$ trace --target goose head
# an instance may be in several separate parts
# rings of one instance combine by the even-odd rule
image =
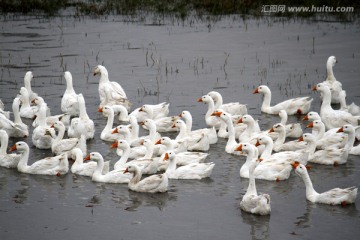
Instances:
[[[236,146],[235,151],[238,151],[243,152],[247,154],[254,152],[256,147],[253,145],[249,143],[241,143],[237,148]]]
[[[215,91],[212,91],[207,94],[214,100],[214,102],[220,101],[218,100],[222,99],[222,97],[220,93]]]
[[[162,144],[166,146],[170,146],[171,142],[171,139],[168,137],[163,137],[157,141],[156,144],[156,145],[158,144]]]
[[[98,152],[91,152],[91,153],[87,155],[84,159],[85,161],[90,160],[99,161],[103,161],[103,159],[102,155]]]
[[[141,123],[144,125],[150,130],[150,128],[156,129],[156,125],[154,121],[155,120],[150,119],[146,119]]]
[[[106,68],[104,66],[100,65],[99,65],[95,67],[93,74],[95,76],[99,74],[100,75],[107,75],[108,77],[108,72]]]
[[[330,56],[327,61],[327,66],[329,66],[334,67],[337,62],[338,62],[335,56]]]
[[[314,91],[318,91],[318,92],[331,94],[330,88],[324,84],[323,83],[319,83],[313,87],[312,90]]]
[[[116,127],[112,132],[112,134],[120,133],[121,134],[125,134],[125,135],[130,133],[130,130],[128,126],[120,125]]]
[[[58,121],[54,122],[51,126],[51,128],[54,128],[58,130],[61,129],[65,129],[65,128],[64,124],[60,121]]]
[[[256,147],[260,145],[267,145],[272,142],[273,142],[272,138],[266,135],[264,135],[259,137],[258,137],[257,141],[255,145]]]
[[[185,119],[189,119],[192,118],[191,113],[188,111],[182,111],[179,115],[179,117],[181,117]]]
[[[355,133],[355,130],[354,126],[353,126],[349,124],[345,125],[337,130],[337,133],[343,132],[348,134],[353,133]]]
[[[22,141],[18,141],[20,142],[15,143],[10,149],[9,151],[12,152],[16,150],[17,151],[21,153],[22,153],[29,150],[28,144]]]
[[[131,173],[140,172],[140,168],[138,166],[134,165],[129,165],[124,171],[124,173]]]
[[[238,122],[239,123],[250,124],[255,122],[255,121],[251,115],[245,115],[239,119]]]
[[[186,126],[184,121],[182,120],[178,120],[173,124],[172,128],[178,128],[178,129],[182,127]]]
[[[302,135],[298,140],[299,142],[304,141],[308,143],[314,143],[316,141],[316,137],[312,134],[310,133],[306,133]]]
[[[148,105],[143,105],[139,110],[139,112],[144,112],[151,115],[151,117],[153,113],[153,109]]]
[[[295,162],[291,164],[293,168],[294,170],[295,168],[295,173],[299,176],[301,177],[307,174],[307,170],[306,166],[303,166],[305,165],[298,163],[300,162]]]
[[[33,79],[33,73],[30,71],[26,72],[26,73],[24,77],[24,81],[29,82]]]
[[[114,115],[114,113],[113,109],[109,106],[105,105],[107,106],[102,107],[98,109],[98,112],[102,112],[104,116],[109,116],[112,112]]]
[[[283,124],[279,123],[278,123],[274,125],[273,126],[269,131],[269,133],[274,132],[278,132],[278,133],[286,131],[285,126]]]
[[[202,102],[206,104],[210,102],[213,102],[213,99],[208,95],[204,95],[196,101],[201,102]]]
[[[321,119],[320,115],[316,112],[312,111],[308,113],[303,119],[304,120],[312,121],[317,120],[321,120]]]
[[[144,145],[147,149],[153,147],[154,145],[154,143],[149,139],[144,139],[142,143],[142,145]]]
[[[265,94],[270,93],[270,91],[269,87],[268,87],[265,85],[260,85],[260,86],[256,88],[253,92],[253,94],[261,93]]]
[[[64,73],[64,77],[66,81],[71,81],[72,80],[72,76],[70,72],[69,71],[65,71]]]
[[[163,159],[165,161],[170,160],[170,161],[174,159],[176,155],[174,151],[167,151],[165,154],[165,155]]]
[[[43,104],[44,103],[45,103],[44,99],[41,97],[38,96],[32,100],[31,103],[36,105],[39,106]]]
[[[117,140],[111,147],[113,148],[117,148],[123,150],[130,149],[130,147],[129,143],[125,140]]]

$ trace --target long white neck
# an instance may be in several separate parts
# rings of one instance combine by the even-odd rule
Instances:
[[[124,166],[128,160],[129,156],[130,156],[130,152],[131,150],[129,145],[128,145],[123,148],[122,147],[123,153],[120,158],[115,164],[117,166]]]
[[[340,110],[346,110],[347,106],[346,101],[346,95],[345,91],[341,91],[339,94]]]
[[[321,124],[317,127],[313,127],[312,132],[313,135],[316,136],[317,141],[318,140],[322,139],[325,133],[325,125],[323,124]]]
[[[39,126],[44,127],[46,127],[47,126],[46,121],[46,117],[47,105],[46,103],[42,103],[37,114],[37,120],[39,124]]]
[[[279,135],[277,139],[274,144],[274,146],[278,147],[282,145],[283,144],[284,144],[286,137],[286,132],[285,128],[281,128],[280,132],[279,133],[278,131]]]
[[[261,158],[265,159],[269,158],[272,154],[273,146],[274,145],[273,141],[268,141],[265,145],[265,147],[261,155]]]
[[[188,115],[184,117],[184,118],[186,125],[187,133],[190,134],[192,130],[192,119],[191,115]]]
[[[206,113],[205,118],[206,119],[210,118],[212,113],[215,111],[214,102],[212,98],[210,97],[208,98],[211,99],[207,102],[208,106],[208,109]]]
[[[184,138],[188,136],[187,133],[187,131],[185,123],[181,123],[183,124],[180,124],[179,128],[179,132],[176,138],[176,140],[179,140]]]
[[[261,109],[270,108],[271,106],[271,92],[269,91],[267,91],[263,93],[264,97],[263,95],[263,100]]]
[[[67,76],[65,79],[66,79],[66,84],[67,84],[65,93],[72,94],[76,94],[75,89],[74,91],[72,77]]]
[[[129,185],[134,185],[136,184],[141,180],[142,174],[140,170],[141,169],[136,168],[134,172],[133,171],[133,176],[129,183]]]
[[[107,121],[107,123],[104,129],[105,130],[106,128],[106,131],[110,131],[113,127],[114,117],[114,113],[111,109],[111,111],[109,111]]]
[[[83,98],[78,98],[79,102],[79,117],[84,120],[88,120],[90,119],[87,113],[86,108],[85,102]]]
[[[19,105],[20,101],[19,98],[15,98],[12,105],[12,108],[14,116],[14,123],[17,124],[21,124],[23,123],[20,116],[19,111]]]
[[[72,166],[80,165],[83,164],[83,154],[81,150],[79,149],[73,149],[74,152],[75,150],[75,161]]]
[[[323,97],[320,111],[320,116],[323,116],[325,112],[330,111],[328,110],[332,111],[333,110],[331,106],[331,93],[330,89],[326,88],[328,89],[323,89],[325,90],[321,93],[323,93]]]
[[[355,131],[350,131],[352,132],[348,133],[348,137],[346,143],[344,147],[344,149],[348,151],[353,147],[356,135],[355,137]]]
[[[131,133],[131,138],[134,140],[139,138],[139,124],[137,122],[136,118],[133,116],[130,117]]]
[[[6,155],[6,151],[8,146],[8,136],[5,135],[6,133],[5,134],[0,136],[0,139],[1,143],[0,141],[1,146],[0,151],[0,155],[2,156]]]
[[[65,126],[60,126],[58,129],[58,134],[55,139],[54,141],[57,142],[61,141],[63,139],[65,132]]]
[[[258,157],[258,151],[255,147],[248,150],[247,155],[245,163],[241,166],[240,171],[240,176],[245,177],[247,177],[249,173],[249,167],[250,163],[253,159]]]
[[[230,118],[226,118],[226,123],[228,131],[228,137],[227,146],[235,146],[237,144],[235,136],[235,131],[233,123],[231,119]]]
[[[302,176],[301,174],[303,180],[305,184],[306,190],[306,195],[308,199],[311,198],[309,199],[314,199],[314,197],[318,196],[316,195],[320,195],[314,190],[312,182],[309,176],[307,170],[304,175],[303,173]]]
[[[166,170],[166,173],[173,172],[176,170],[176,162],[175,158],[170,158],[169,160],[169,164]]]
[[[102,71],[101,69],[101,74],[99,82],[99,84],[101,84],[105,83],[110,82],[109,79],[108,73],[104,68]]]
[[[104,166],[104,161],[102,156],[99,156],[99,159],[97,161],[97,166],[93,174],[93,175],[102,176],[102,174]]]
[[[28,91],[25,92],[28,92],[24,94],[23,92],[21,98],[22,104],[21,108],[28,108],[30,107],[30,103]]]
[[[153,142],[155,142],[157,140],[156,137],[157,133],[156,129],[156,125],[154,124],[150,124],[149,128],[148,126],[149,132],[149,139]]]
[[[328,61],[326,66],[327,72],[327,79],[325,80],[332,82],[336,81],[336,79],[333,73],[333,65],[331,61]]]
[[[285,126],[287,122],[288,118],[288,116],[286,112],[284,113],[286,114],[282,114],[280,115],[281,121],[279,122]]]
[[[29,168],[28,164],[29,154],[29,147],[27,146],[25,150],[21,154],[20,160],[18,164],[17,168],[22,170],[22,172],[26,171],[27,169],[28,168]]]
[[[255,168],[254,167],[250,167],[249,170],[249,184],[245,195],[256,195],[256,196],[258,195],[257,192],[254,173]],[[252,161],[254,161],[253,159]]]
[[[25,88],[28,90],[29,96],[32,92],[31,85],[31,79],[25,77],[24,80],[24,84]]]
[[[220,108],[223,103],[223,99],[221,95],[219,93],[215,93],[216,96],[214,102],[215,106],[213,107],[216,109]]]

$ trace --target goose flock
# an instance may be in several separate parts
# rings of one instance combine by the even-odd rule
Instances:
[[[112,142],[111,148],[116,152],[120,159],[113,164],[109,160],[105,161],[101,153],[87,150],[87,140],[94,138],[95,128],[94,121],[87,115],[84,94],[74,92],[71,72],[65,71],[66,89],[61,100],[61,114],[53,116],[44,99],[31,89],[32,72],[26,72],[24,79],[24,87],[19,88],[19,94],[13,99],[12,110],[14,120],[10,120],[10,112],[4,109],[4,105],[0,100],[0,166],[7,168],[16,168],[20,173],[62,176],[70,171],[75,174],[91,177],[95,182],[128,184],[130,190],[140,192],[159,193],[168,191],[169,179],[203,179],[211,176],[215,163],[206,161],[211,145],[216,144],[219,138],[227,138],[225,153],[237,155],[246,155],[246,161],[239,170],[239,177],[249,179],[248,189],[240,202],[240,209],[253,214],[264,215],[271,214],[270,195],[257,193],[255,178],[271,181],[281,181],[289,178],[292,170],[303,179],[306,189],[306,199],[312,202],[334,205],[339,204],[344,205],[354,203],[357,195],[357,187],[336,188],[320,194],[315,191],[308,173],[309,163],[332,165],[346,164],[349,154],[360,155],[360,145],[354,146],[355,141],[360,139],[360,107],[353,103],[347,106],[346,93],[333,74],[333,67],[337,61],[334,56],[329,56],[327,63],[327,77],[325,81],[314,86],[313,91],[318,91],[322,101],[320,113],[310,111],[313,98],[301,97],[291,99],[272,105],[270,88],[265,85],[258,86],[252,93],[264,95],[261,107],[261,112],[280,116],[279,121],[271,129],[261,130],[258,121],[248,114],[246,105],[237,102],[224,103],[220,92],[211,91],[197,100],[209,106],[204,119],[208,128],[193,130],[191,113],[185,110],[174,116],[169,116],[169,103],[146,104],[130,112],[131,104],[124,90],[119,83],[110,81],[107,69],[99,64],[94,70],[94,76],[99,75],[99,99],[98,113],[108,119],[99,136],[102,141]],[[25,138],[29,136],[30,127],[22,122],[22,118],[33,118],[32,145],[39,149],[51,149],[53,155],[28,165],[30,148],[25,141],[18,141],[7,151],[9,138]],[[304,121],[309,121],[307,128],[312,130],[305,134],[299,123],[287,123],[288,115],[305,114]],[[139,136],[140,126],[148,131],[148,135]],[[169,132],[177,132],[174,140],[165,134]],[[113,126],[115,117],[124,125]],[[332,104],[340,104],[340,110],[333,109]],[[75,160],[69,165],[69,159]],[[290,141],[286,138],[296,138]]]

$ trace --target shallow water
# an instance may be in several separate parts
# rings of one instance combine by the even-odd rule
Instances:
[[[360,23],[344,23],[328,21],[305,21],[297,20],[281,21],[269,18],[244,20],[233,15],[217,21],[201,21],[197,19],[189,19],[185,21],[169,20],[162,24],[155,24],[151,19],[144,22],[129,22],[120,17],[109,17],[102,19],[84,19],[78,20],[68,17],[50,19],[23,17],[2,19],[0,34],[0,96],[8,109],[23,83],[23,78],[26,71],[30,70],[34,72],[33,90],[42,96],[51,108],[54,115],[60,113],[60,100],[65,89],[63,72],[67,70],[73,74],[75,91],[84,93],[89,116],[94,120],[96,127],[96,137],[88,143],[88,151],[98,151],[114,163],[117,159],[115,152],[109,149],[109,144],[100,140],[99,135],[106,121],[97,111],[98,99],[98,77],[92,77],[93,67],[100,63],[106,66],[112,81],[117,81],[123,86],[134,107],[147,103],[170,102],[170,115],[177,115],[183,110],[189,110],[193,115],[194,129],[205,127],[204,116],[207,106],[196,102],[197,98],[214,89],[223,94],[225,102],[237,101],[248,104],[249,113],[259,120],[262,128],[266,129],[278,121],[277,117],[260,113],[261,96],[251,94],[258,84],[268,84],[273,92],[273,102],[296,96],[313,96],[312,110],[319,111],[320,103],[318,93],[311,93],[311,86],[325,79],[325,64],[328,56],[335,55],[339,62],[334,69],[335,75],[347,91],[348,103],[354,101],[359,104],[359,86]],[[239,202],[247,187],[248,180],[239,178],[239,170],[245,159],[241,157],[232,156],[224,152],[225,140],[221,139],[211,147],[207,161],[214,161],[216,165],[211,178],[199,181],[170,181],[169,192],[164,194],[142,194],[129,191],[126,185],[93,183],[90,179],[69,174],[61,177],[22,175],[16,171],[0,168],[0,239],[53,239],[76,238],[98,239],[102,237],[122,239],[313,239],[350,239],[359,234],[359,196],[355,204],[344,208],[310,203],[306,201],[304,184],[300,178],[293,173],[289,180],[277,183],[257,180],[258,191],[270,193],[272,211],[269,217],[254,216],[240,211]],[[310,172],[315,188],[320,192],[336,187],[346,187],[356,185],[360,182],[360,157],[350,156],[347,164],[338,167],[314,165]],[[51,155],[51,151],[41,151],[31,147],[30,162]],[[289,121],[300,121],[299,117],[290,117]],[[9,146],[17,140],[11,139]]]

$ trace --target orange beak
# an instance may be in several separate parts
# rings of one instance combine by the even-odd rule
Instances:
[[[238,123],[243,123],[243,122],[242,118],[240,118],[237,123],[240,124]]]
[[[145,123],[144,122],[140,122],[140,125],[145,125]]]
[[[301,120],[305,120],[303,121],[308,120],[309,120],[308,117],[308,115],[307,115]]]
[[[111,146],[111,148],[117,148],[118,146],[118,141],[115,141]]]
[[[198,97],[197,102],[203,102],[202,99],[203,98],[199,98]]]
[[[166,152],[163,160],[164,160],[164,161],[169,159],[169,154],[167,153]]]
[[[242,144],[241,144],[234,150],[236,151],[240,151],[241,153],[242,149]]]
[[[255,94],[259,93],[259,91],[257,87],[253,92],[253,94]]]
[[[313,122],[312,122],[305,127],[307,128],[313,128],[314,124],[313,126]]]
[[[50,127],[51,128],[55,128],[53,123]]]
[[[9,150],[10,152],[14,152],[13,151],[17,150],[16,144],[14,144]]]
[[[90,160],[90,154],[88,154],[84,159],[84,161],[86,161]]]
[[[298,140],[298,142],[300,142],[304,141],[304,139],[302,135]]]
[[[291,164],[294,170],[295,169],[296,169],[299,164],[299,162],[295,161],[296,162],[292,163]]]
[[[116,127],[112,132],[112,134],[114,134],[118,133],[118,129]]]
[[[343,127],[342,127],[336,131],[338,132],[336,133],[344,132],[343,129]]]
[[[313,86],[312,91],[317,91],[317,86]]]
[[[99,112],[103,112],[103,108],[101,107],[102,108],[99,107],[97,111]]]
[[[272,128],[269,130],[269,134],[270,133],[274,132],[274,128]]]
[[[128,173],[128,171],[129,173],[128,168],[126,168],[123,173]]]
[[[217,111],[216,111],[212,113],[211,116],[215,116],[220,117],[222,113],[223,112]]]
[[[254,145],[257,147],[261,145],[259,141],[257,140],[256,144]]]
[[[176,128],[176,124],[174,124],[173,123],[172,128]]]
[[[161,144],[161,139],[160,139],[154,144],[156,145]]]
[[[307,165],[305,166],[307,170],[311,170],[311,166],[309,165]]]

